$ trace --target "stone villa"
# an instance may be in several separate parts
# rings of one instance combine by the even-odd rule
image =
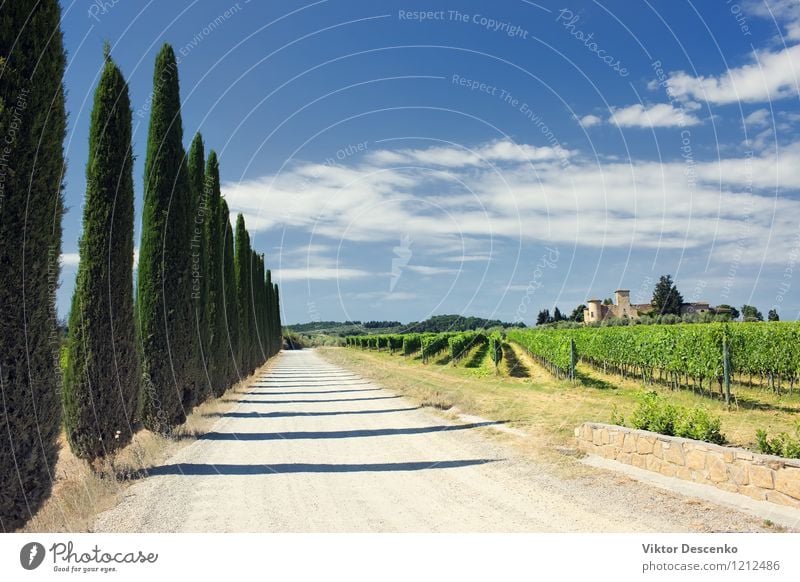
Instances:
[[[642,315],[652,312],[653,308],[650,303],[636,304],[630,303],[630,290],[616,290],[613,305],[604,305],[600,299],[592,299],[587,302],[587,307],[584,311],[584,323],[598,322],[610,318],[621,318],[638,319]],[[692,314],[701,314],[714,311],[708,302],[694,302],[692,303],[682,303],[680,311],[681,315]]]

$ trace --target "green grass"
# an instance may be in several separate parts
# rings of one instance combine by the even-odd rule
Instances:
[[[721,417],[722,431],[731,445],[756,449],[756,430],[762,428],[771,433],[792,432],[800,415],[800,395],[780,396],[765,391],[735,386],[739,402],[747,405],[727,407],[720,401],[707,398],[687,390],[673,391],[658,385],[644,386],[639,382],[605,374],[585,365],[578,366],[579,380],[575,383],[555,379],[517,347],[505,345],[503,359],[496,374],[487,353],[479,367],[466,367],[474,354],[467,355],[458,366],[447,365],[441,360],[424,366],[417,358],[405,358],[387,353],[354,349],[325,349],[320,352],[328,359],[426,405],[444,409],[455,406],[467,413],[475,414],[494,420],[504,420],[551,444],[567,444],[572,441],[574,428],[585,421],[610,422],[615,407],[618,414],[630,419],[642,392],[652,390],[665,395],[675,404],[689,408],[702,407]]]

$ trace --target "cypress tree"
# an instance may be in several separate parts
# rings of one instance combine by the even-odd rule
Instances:
[[[165,44],[156,58],[153,96],[145,167],[142,236],[137,282],[137,309],[141,334],[143,379],[144,418],[146,427],[158,432],[166,432],[185,420],[185,411],[194,403],[192,338],[190,249],[191,196],[183,147],[177,62],[172,48]]]
[[[226,326],[224,284],[224,240],[225,228],[223,220],[220,216],[222,212],[222,200],[220,194],[219,166],[216,153],[212,150],[209,154],[205,174],[205,190],[208,201],[207,218],[205,225],[205,245],[208,251],[206,297],[206,318],[209,335],[209,344],[207,362],[207,367],[213,393],[218,396],[225,392],[229,378],[228,369],[228,361],[229,353]]]
[[[64,140],[66,128],[66,115],[62,80],[66,61],[60,24],[61,11],[57,0],[16,0],[3,3],[0,13],[0,135],[4,141],[0,153],[0,263],[3,272],[0,287],[0,423],[0,531],[10,531],[23,525],[50,495],[61,419],[59,345],[55,297],[60,269],[63,205]]]
[[[111,453],[131,442],[138,402],[140,370],[137,350],[133,298],[133,249],[134,205],[131,140],[131,109],[127,85],[121,72],[106,53],[106,62],[94,98],[89,139],[89,153],[86,173],[87,183],[78,273],[69,320],[69,344],[63,396],[67,436],[74,453],[79,457],[91,460]]]
[[[257,296],[255,303],[257,307],[258,342],[257,359],[260,366],[268,357],[269,350],[265,322],[267,310],[266,301],[267,302],[265,281],[264,262],[264,255],[255,254],[256,271],[254,281]]]
[[[276,346],[273,355],[277,354],[280,350],[282,346],[282,327],[280,309],[279,289],[277,284],[274,284],[274,307],[275,335],[274,337]]]
[[[238,366],[240,359],[239,309],[237,294],[235,259],[234,254],[234,239],[233,232],[230,222],[230,213],[227,203],[224,199],[220,199],[220,208],[219,217],[221,232],[223,232],[223,276],[222,280],[225,322],[223,337],[227,342],[226,367],[226,381],[222,391],[237,382],[241,376]]]
[[[209,210],[210,194],[205,187],[205,154],[202,136],[198,132],[193,140],[188,154],[188,174],[192,200],[191,231],[191,246],[192,314],[194,343],[193,352],[195,357],[197,402],[205,401],[212,393],[209,366],[210,329],[207,319],[207,313],[209,266],[209,256],[206,224],[209,220]]]
[[[236,223],[235,240],[235,261],[236,291],[239,325],[238,329],[240,340],[238,366],[239,372],[242,377],[249,375],[251,368],[252,319],[250,315],[252,311],[252,304],[249,291],[250,287],[251,273],[250,269],[252,255],[249,242],[249,237],[242,214],[238,214]]]

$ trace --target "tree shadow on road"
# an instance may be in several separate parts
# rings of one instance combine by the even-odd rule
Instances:
[[[465,430],[503,424],[508,421],[486,421],[459,425],[441,425],[421,427],[392,428],[343,430],[335,431],[304,431],[282,432],[210,432],[196,436],[198,440],[231,441],[310,440],[356,438],[387,436],[414,435]]]
[[[368,410],[334,411],[310,412],[271,412],[267,413],[251,412],[242,412],[210,413],[202,415],[206,417],[237,418],[278,418],[301,417],[335,416],[346,415],[363,415],[393,413],[412,411],[418,410],[421,407],[408,407],[403,408]]]
[[[137,479],[152,476],[170,475],[201,476],[261,475],[303,473],[341,473],[418,471],[438,469],[449,469],[483,465],[501,460],[502,459],[467,459],[461,460],[427,461],[388,463],[344,464],[293,463],[264,465],[236,464],[215,464],[179,463],[154,467],[126,476],[130,479]]]

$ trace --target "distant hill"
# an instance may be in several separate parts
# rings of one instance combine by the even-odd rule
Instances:
[[[421,322],[413,322],[406,324],[396,321],[346,321],[342,322],[330,321],[324,321],[295,324],[285,326],[290,330],[300,334],[311,335],[319,334],[343,337],[353,335],[396,333],[410,333],[460,331],[464,331],[497,327],[525,327],[524,323],[512,324],[493,319],[489,319],[456,315],[438,315]]]

